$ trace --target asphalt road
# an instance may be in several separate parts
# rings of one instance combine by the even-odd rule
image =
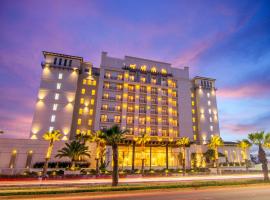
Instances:
[[[42,200],[92,200],[96,199],[101,200],[148,200],[270,200],[270,184],[266,185],[252,185],[247,186],[219,187],[215,187],[195,189],[175,189],[161,190],[141,191],[123,192],[101,193],[89,193],[57,195],[50,195],[26,197],[16,198],[9,197],[5,199],[9,199]]]

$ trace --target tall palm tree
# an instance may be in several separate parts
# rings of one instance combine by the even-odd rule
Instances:
[[[105,129],[102,131],[102,135],[101,137],[105,139],[107,145],[113,146],[112,147],[113,155],[113,162],[112,181],[112,186],[117,186],[118,184],[119,175],[118,172],[118,143],[123,139],[125,134],[129,132],[127,129],[123,130],[122,131],[118,125],[113,125],[111,128]]]
[[[270,146],[270,133],[267,133],[267,135],[264,131],[260,131],[262,132],[250,133],[248,136],[249,141],[253,144],[258,146],[259,147],[258,154],[259,160],[262,164],[262,169],[264,176],[264,180],[267,181],[269,180],[268,171],[267,160],[265,150],[264,151],[263,147],[269,148]]]
[[[87,141],[96,143],[96,172],[98,176],[99,174],[99,163],[100,161],[103,162],[102,158],[104,154],[106,141],[105,140],[103,137],[103,132],[100,130],[97,131],[92,134],[91,133],[89,139],[87,139]]]
[[[87,146],[85,144],[81,143],[80,142],[75,140],[70,143],[65,143],[66,146],[59,150],[58,149],[58,154],[55,156],[61,158],[66,157],[70,158],[71,162],[71,169],[73,170],[75,169],[76,161],[81,160],[79,159],[83,156],[90,157],[90,153]]]
[[[242,139],[244,140],[238,141],[238,145],[237,146],[241,148],[243,152],[243,155],[242,155],[245,162],[246,167],[246,171],[248,171],[248,159],[247,150],[253,145],[246,139]]]
[[[213,135],[211,138],[209,143],[208,146],[210,149],[214,150],[214,157],[215,163],[217,170],[217,174],[219,174],[219,158],[218,147],[223,146],[224,143],[223,142],[222,138],[218,135]]]
[[[142,161],[142,166],[141,171],[142,169],[142,174],[144,174],[144,169],[145,153],[145,144],[151,140],[151,137],[148,135],[150,134],[144,133],[140,135],[136,141],[136,143],[141,145],[142,149],[142,153],[141,157]]]
[[[183,172],[183,176],[185,176],[186,170],[186,164],[185,166],[186,158],[186,146],[187,148],[190,144],[190,141],[188,137],[183,137],[181,138],[176,141],[176,145],[178,146],[183,150],[182,157]]]
[[[51,156],[53,149],[54,143],[55,141],[59,141],[62,134],[61,134],[59,130],[53,130],[48,132],[47,132],[43,135],[43,139],[49,141],[49,145],[47,151],[45,159],[45,162],[43,168],[43,176],[46,176],[48,167],[48,163],[51,157]]]

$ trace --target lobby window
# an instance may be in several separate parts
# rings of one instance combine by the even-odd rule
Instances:
[[[69,60],[69,66],[73,65],[72,64],[72,60]]]
[[[91,92],[92,95],[94,96],[96,93],[97,92],[93,89]]]
[[[60,57],[59,62],[58,64],[61,65],[62,63],[62,57],[61,59]]]
[[[55,122],[56,117],[57,116],[53,115],[51,117],[51,122]]]
[[[59,93],[55,93],[55,100],[58,100],[59,98]]]
[[[31,166],[33,154],[33,151],[31,150],[29,150],[27,154],[26,165],[25,163],[25,168],[30,168]]]
[[[57,83],[56,88],[57,90],[61,89],[61,83]]]
[[[64,66],[68,65],[67,64],[67,59],[65,59],[64,62]]]
[[[58,107],[58,104],[53,104],[53,111],[56,111]]]
[[[56,65],[57,61],[57,57],[55,57],[54,60],[54,65]]]
[[[81,118],[78,118],[77,123],[79,125],[81,125],[81,120],[82,122]]]
[[[49,128],[49,132],[52,132],[54,129],[54,127],[50,126]]]
[[[13,150],[11,154],[11,156],[9,164],[9,168],[12,168],[10,169],[15,168],[15,164],[17,156],[17,150]]]
[[[80,104],[83,104],[84,102],[84,98],[81,98],[80,100]]]
[[[81,94],[85,94],[85,89],[83,88],[82,87]]]
[[[116,123],[120,123],[120,116],[116,115],[118,116],[114,116],[114,122]]]
[[[101,115],[101,122],[107,122],[107,115]]]

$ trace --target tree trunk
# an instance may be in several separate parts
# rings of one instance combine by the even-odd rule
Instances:
[[[100,173],[99,168],[99,160],[100,159],[96,158],[96,175],[99,175],[99,171]]]
[[[259,153],[258,151],[259,155],[259,160],[262,164],[262,169],[264,176],[264,181],[269,181],[268,171],[267,160],[265,152],[262,146],[263,145],[259,145]]]
[[[43,174],[42,172],[44,178],[45,176],[46,178],[48,166],[49,158],[45,158],[45,160],[43,168]]]
[[[135,163],[135,144],[136,146],[135,141],[133,141],[132,148],[132,173],[134,173],[135,169],[134,167]]]
[[[142,172],[142,175],[144,175],[144,159],[142,159],[142,170],[141,168]]]
[[[75,166],[75,161],[73,159],[71,162],[71,170],[75,170],[76,164]]]
[[[166,146],[166,168],[168,171],[169,166],[168,165],[168,143]]]
[[[182,157],[183,161],[182,159],[183,165],[183,176],[185,176],[186,172],[186,163],[185,162],[186,154],[185,150],[186,152],[185,146],[183,149],[183,157],[182,155],[183,159]]]
[[[119,175],[118,172],[118,146],[117,144],[113,144],[112,146],[113,156],[113,164],[112,179],[112,186],[117,186],[118,184]]]

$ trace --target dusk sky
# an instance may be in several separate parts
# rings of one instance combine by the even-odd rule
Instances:
[[[207,0],[195,1],[173,1],[141,0],[75,1],[24,1],[0,0],[0,94],[0,129],[5,131],[4,137],[28,138],[29,134],[38,90],[40,82],[42,54],[42,50],[81,56],[87,61],[93,62],[95,67],[99,67],[101,51],[107,51],[109,56],[122,57],[128,55],[168,62],[178,68],[189,65],[191,78],[197,75],[211,77],[217,79],[217,92],[221,135],[224,140],[237,140],[247,137],[248,133],[261,130],[270,131],[270,1],[242,1],[238,0],[230,1]]]

